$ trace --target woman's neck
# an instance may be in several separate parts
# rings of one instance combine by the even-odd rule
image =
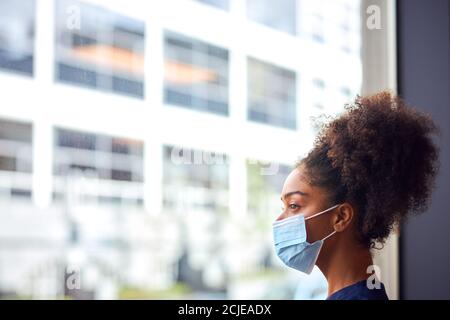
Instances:
[[[333,249],[333,252],[329,254],[326,261],[321,261],[320,266],[319,267],[326,278],[328,283],[328,296],[329,296],[339,290],[355,283],[366,279],[370,275],[366,272],[368,267],[374,263],[369,249],[358,245],[352,246],[344,246],[340,245],[337,249]]]

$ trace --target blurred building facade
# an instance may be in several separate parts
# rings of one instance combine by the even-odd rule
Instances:
[[[0,293],[2,297],[114,299],[121,298],[221,297],[226,298],[294,298],[298,281],[309,281],[281,266],[272,249],[271,223],[280,211],[279,195],[283,181],[297,158],[308,152],[317,129],[312,119],[322,114],[335,115],[359,92],[361,87],[360,26],[359,1],[303,0],[253,0],[88,1],[67,0],[0,0],[0,195]],[[312,299],[323,295],[323,280],[314,276],[309,295]]]

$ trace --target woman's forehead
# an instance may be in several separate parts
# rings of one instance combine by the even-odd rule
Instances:
[[[290,173],[287,177],[285,181],[283,186],[282,195],[294,191],[299,191],[299,189],[304,189],[307,185],[305,177],[303,171],[301,168],[302,167],[298,167],[293,170]]]

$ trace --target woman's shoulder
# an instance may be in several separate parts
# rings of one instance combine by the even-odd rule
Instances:
[[[379,282],[379,285],[368,285],[367,280],[363,280],[343,288],[335,292],[328,297],[327,300],[389,300],[389,299],[386,293],[385,287],[383,283]]]

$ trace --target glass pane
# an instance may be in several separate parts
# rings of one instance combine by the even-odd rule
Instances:
[[[33,75],[34,45],[35,23],[35,0],[2,0],[0,3],[0,69],[28,75]]]
[[[72,0],[56,1],[56,79],[59,81],[140,98],[143,98],[144,86],[144,23],[118,14],[112,11],[99,7]],[[82,28],[75,25],[67,28],[67,11],[74,7],[79,9],[80,20],[83,24]]]
[[[0,119],[0,201],[3,201],[3,198],[23,199],[30,200],[32,193],[31,189],[32,183],[32,125],[28,123]]]
[[[165,39],[165,103],[181,106],[196,110],[209,112],[217,114],[228,115],[228,51],[224,49],[194,39],[170,32],[166,32]]]
[[[296,77],[294,72],[251,58],[248,58],[248,119],[254,121],[281,127],[292,129],[296,129],[296,99],[295,95],[296,85]]]
[[[277,0],[276,2],[269,0],[247,0],[247,15],[249,19],[273,28],[295,35],[296,33],[296,0]]]
[[[291,167],[277,162],[304,151],[312,134],[309,117],[337,112],[359,91],[361,67],[358,0],[310,0],[184,0],[193,11],[165,10],[166,1],[56,0],[0,0],[0,78],[3,99],[0,109],[0,238],[15,237],[0,248],[0,297],[47,299],[73,298],[96,299],[186,298],[191,299],[272,299],[317,298],[323,293],[323,281],[312,275],[305,277],[283,266],[273,250],[271,223],[280,210],[280,190]],[[72,274],[66,267],[77,265],[82,276],[81,290],[70,290],[64,282]],[[245,32],[233,32],[237,20],[243,22]],[[286,137],[295,141],[295,148],[282,147]],[[48,28],[50,15],[55,18],[54,30]],[[249,159],[259,156],[268,158],[268,163]],[[165,14],[151,21],[162,8]],[[69,18],[79,14],[80,24]],[[187,24],[176,21],[181,15]],[[263,44],[266,38],[276,43]]]
[[[266,227],[270,227],[272,220],[277,217],[277,214],[280,210],[280,194],[282,190],[283,184],[286,178],[292,169],[290,166],[274,163],[269,163],[265,164],[254,160],[249,160],[247,163],[247,177],[248,199],[248,209],[251,214],[262,217],[265,221]]]
[[[229,10],[229,0],[196,0],[196,1],[203,3],[220,8],[225,10]]]
[[[170,146],[164,146],[164,166],[163,175],[164,203],[167,209],[172,212],[186,214],[191,211],[202,210],[217,214],[222,214],[228,212],[228,167],[226,155],[206,151]]]
[[[53,171],[56,176],[54,180],[54,199],[64,199],[72,188],[78,188],[78,195],[88,202],[97,201],[104,203],[111,203],[116,201],[120,203],[132,201],[136,204],[142,205],[143,157],[143,143],[137,140],[64,129],[57,128],[55,132],[56,140],[54,154],[54,162]],[[127,181],[131,184],[123,184]]]

